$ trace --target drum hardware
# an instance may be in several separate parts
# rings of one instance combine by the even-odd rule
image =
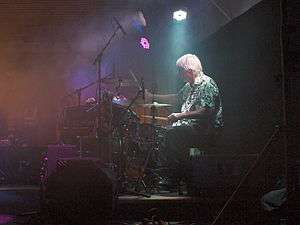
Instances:
[[[110,148],[111,147],[113,128],[119,130],[120,134],[121,155],[121,156],[126,156],[128,152],[123,152],[126,151],[125,145],[129,145],[129,143],[134,137],[134,121],[132,122],[129,114],[132,106],[141,95],[145,100],[145,91],[143,78],[139,83],[135,78],[135,83],[126,79],[111,77],[111,74],[103,78],[101,72],[101,66],[104,53],[115,37],[117,33],[122,28],[118,23],[118,27],[114,31],[102,49],[96,56],[93,64],[97,66],[97,81],[91,83],[83,87],[78,89],[63,98],[71,96],[77,95],[78,101],[78,106],[81,107],[81,92],[93,85],[97,85],[96,104],[85,110],[83,114],[87,113],[86,115],[91,114],[93,119],[88,119],[84,122],[79,118],[79,124],[75,123],[68,126],[62,126],[66,130],[70,130],[76,132],[80,128],[91,128],[87,131],[96,131],[97,151],[99,152],[100,158],[103,161],[100,147],[103,142],[108,142]],[[113,85],[117,85],[117,91],[121,87],[125,87],[137,85],[139,88],[135,96],[127,106],[127,102],[125,107],[121,107],[120,114],[118,108],[113,102],[113,98],[111,98],[104,93],[102,89],[102,84]],[[154,128],[156,115],[153,112],[151,125],[152,123],[153,127],[151,134],[152,138],[151,149],[147,153],[146,159],[143,163],[141,173],[137,173],[138,176],[135,190],[141,183],[146,191],[147,188],[143,178],[145,175],[145,171],[148,166],[150,158],[157,147]],[[159,104],[152,101],[152,104],[144,104],[144,107],[148,107],[154,112],[156,108],[154,107],[167,107],[172,106],[167,104]],[[86,135],[76,135],[79,139],[79,151],[82,155],[82,137]],[[125,157],[121,158],[120,166],[121,165],[126,164],[129,160]],[[139,191],[138,190],[135,194],[147,196]],[[109,148],[108,155],[112,156],[112,149]],[[112,163],[111,156],[106,163]],[[122,173],[125,173],[125,169],[120,167]],[[134,76],[131,70],[130,74]],[[117,111],[114,114],[113,110]]]
[[[146,197],[150,197],[149,192],[148,180],[151,177],[147,174],[149,171],[155,175],[154,173],[149,170],[149,163],[153,154],[152,150],[154,149],[157,150],[157,142],[153,136],[158,135],[155,126],[155,132],[152,132],[152,127],[142,134],[141,133],[140,126],[143,125],[136,121],[133,121],[133,124],[138,127],[137,135],[135,135],[136,129],[132,127],[132,115],[131,118],[126,117],[126,112],[131,111],[131,107],[139,97],[143,95],[144,89],[142,84],[143,80],[139,83],[135,77],[135,75],[130,71],[135,80],[138,82],[139,89],[135,96],[127,106],[124,111],[120,113],[121,117],[120,121],[125,121],[125,127],[123,127],[122,123],[117,123],[115,127],[117,131],[115,135],[117,136],[116,141],[117,148],[120,152],[118,153],[119,161],[115,164],[119,165],[118,178],[119,176],[118,194],[119,192],[135,195],[140,195]],[[149,136],[151,138],[146,140]],[[157,111],[154,108],[153,111]],[[153,124],[154,122],[150,123]]]
[[[98,82],[96,97],[97,95],[97,102],[98,108],[97,106],[96,125],[96,131],[97,145],[97,149],[100,155],[102,138],[101,133],[103,130],[103,116],[101,111],[102,111],[102,93],[102,80],[103,82],[101,70],[102,60],[105,50],[109,47],[112,41],[115,37],[116,36],[118,31],[121,30],[124,36],[126,34],[123,29],[119,22],[115,19],[115,21],[118,25],[114,30],[110,37],[104,46],[94,59],[93,65],[95,65],[97,69]],[[108,150],[111,157],[112,153],[111,149]],[[108,164],[112,163],[110,158]],[[110,145],[107,147],[111,147]],[[112,131],[111,128],[110,131]]]
[[[125,87],[136,87],[136,83],[133,81],[132,80],[120,77],[108,77],[104,79],[103,78],[102,82],[107,85],[111,85],[118,88]]]
[[[141,190],[139,188],[141,184],[144,189],[146,194],[143,194],[143,196],[148,197],[152,196],[149,194],[151,190],[155,187],[154,183],[157,183],[161,180],[163,179],[160,175],[150,168],[151,167],[150,162],[153,157],[155,153],[158,153],[159,145],[157,141],[158,141],[158,135],[157,131],[156,120],[157,109],[154,105],[156,104],[147,104],[146,106],[148,107],[151,105],[151,116],[148,116],[152,119],[150,124],[148,124],[150,127],[149,134],[145,135],[151,139],[146,140],[146,143],[151,145],[147,146],[146,147],[147,151],[145,160],[144,161],[140,167],[136,168],[135,169],[134,174],[136,177],[135,190],[134,194],[141,194]],[[145,180],[148,178],[150,179],[150,183]],[[159,181],[156,182],[155,181],[155,179]],[[133,171],[128,171],[131,172]],[[150,189],[149,187],[150,184]]]
[[[99,83],[100,82],[107,85],[111,85],[117,88],[124,87],[133,87],[137,85],[131,80],[120,77],[114,77],[114,74],[112,73],[105,75],[101,80],[94,81],[82,87],[78,88],[71,92],[64,95],[61,99],[62,103],[66,98],[76,95],[77,95],[77,106],[81,106],[81,99],[82,91],[83,91]]]
[[[87,105],[82,105],[80,106],[65,107],[60,118],[58,129],[59,133],[59,143],[73,144],[79,146],[79,152],[78,150],[79,155],[82,155],[82,138],[94,135],[95,125],[95,116],[96,118],[95,112],[91,111],[92,112],[85,112],[91,107]],[[78,141],[78,136],[80,138]]]
[[[145,104],[140,105],[144,107],[149,107],[150,108],[155,107],[156,110],[156,108],[167,107],[172,107],[172,105],[170,104],[166,104],[154,102],[153,103]]]
[[[154,120],[155,118],[155,120],[168,121],[168,118],[167,117],[163,117],[155,116]],[[142,118],[150,119],[154,118],[150,115],[141,115]]]
[[[86,89],[96,84],[105,83],[109,81],[114,81],[115,83],[115,78],[110,77],[115,74],[109,74],[102,78],[98,76],[98,80],[90,83],[72,92],[65,95],[62,99],[63,100],[67,98],[76,94],[78,97],[78,101],[77,106],[68,107],[64,108],[63,113],[60,129],[60,142],[64,142],[61,139],[67,136],[72,137],[73,142],[78,139],[77,143],[79,147],[79,154],[81,157],[83,152],[82,145],[82,138],[94,135],[96,139],[100,139],[102,137],[109,137],[109,133],[111,130],[111,108],[112,103],[111,101],[113,94],[106,92],[101,93],[101,97],[103,102],[100,107],[99,101],[90,101],[85,105],[81,105],[81,93]],[[98,155],[100,156],[100,143],[97,142]],[[107,156],[109,162],[110,164],[110,156]],[[109,150],[108,155],[111,155],[111,150]],[[98,128],[99,124],[101,124],[102,128]],[[105,134],[102,132],[107,131]]]
[[[126,194],[140,195],[146,197],[150,197],[149,192],[149,179],[156,179],[161,180],[162,178],[150,168],[150,164],[155,153],[157,153],[159,148],[160,143],[158,143],[159,139],[158,129],[156,125],[156,119],[160,119],[167,121],[167,117],[157,117],[157,108],[168,107],[173,106],[169,104],[160,104],[152,101],[152,104],[143,104],[140,106],[151,109],[150,115],[143,115],[147,118],[151,119],[151,123],[147,125],[147,131],[142,134],[141,131],[145,131],[144,129],[138,131],[137,146],[132,146],[135,144],[130,142],[135,140],[131,137],[129,137],[125,130],[121,128],[121,132],[126,132],[120,134],[121,137],[118,146],[121,152],[119,154],[121,155],[119,165],[120,165],[119,172],[119,193],[121,188],[124,188],[124,185],[128,185],[132,184],[132,189],[125,188]],[[130,73],[139,88],[135,96],[127,106],[120,121],[125,121],[129,122],[125,116],[127,111],[131,111],[131,108],[136,101],[140,96],[144,97],[145,88],[144,87],[143,78],[139,81],[130,69]],[[132,129],[130,129],[129,135],[132,134]],[[140,126],[146,124],[138,124],[140,130]],[[142,151],[140,152],[134,152],[136,151]]]
[[[101,87],[101,83],[109,85],[114,85],[120,87],[125,87],[134,85],[134,83],[127,79],[111,77],[116,75],[113,73],[109,74],[102,78],[100,71],[101,61],[102,55],[108,46],[115,35],[119,28],[115,30],[115,31],[104,48],[102,50],[97,56],[94,62],[98,67],[98,77],[97,81],[92,82],[67,94],[63,97],[61,101],[65,100],[68,97],[75,95],[77,95],[77,107],[68,107],[66,110],[65,108],[63,114],[63,119],[71,117],[65,115],[67,110],[74,110],[73,117],[71,114],[72,121],[63,121],[64,126],[61,126],[60,131],[64,134],[71,134],[71,136],[79,137],[79,154],[82,155],[82,136],[90,136],[96,129],[96,138],[98,141],[98,146],[97,148],[100,156],[100,137],[106,136],[100,132],[106,130],[111,131],[111,126],[110,128],[111,121],[102,121],[104,117],[107,119],[107,116],[103,116],[103,111],[102,107],[111,108],[111,100],[106,92],[102,93]],[[84,106],[81,106],[81,95],[84,90],[98,83],[97,94],[98,98],[95,102],[91,102]],[[100,104],[100,100],[104,101],[104,104]],[[66,122],[74,122],[71,124],[66,124]],[[109,155],[111,154],[111,150],[109,150]],[[105,96],[107,101],[105,103]],[[102,127],[103,125],[108,127]]]
[[[146,192],[147,192],[147,187],[143,179],[144,174],[144,165],[142,165],[142,167],[138,166],[137,168],[132,167],[132,165],[129,166],[131,167],[127,167],[128,160],[127,155],[128,157],[128,152],[124,152],[126,148],[125,147],[125,143],[121,142],[121,154],[123,156],[121,159],[121,164],[125,168],[119,168],[122,170],[120,175],[121,175],[120,179],[119,180],[120,183],[119,188],[124,186],[124,184],[130,183],[128,179],[129,179],[130,176],[135,178],[136,181],[134,186],[134,190],[128,190],[127,188],[126,192],[130,194],[143,196],[146,197],[150,197],[150,195],[143,193],[139,190],[139,186],[141,183],[143,187]],[[145,89],[144,88],[143,80],[142,78],[140,83],[139,83],[136,78],[132,71],[130,71],[131,75],[133,76],[135,81],[136,81],[139,88],[135,96],[131,101],[127,107],[125,108],[126,110],[123,113],[121,121],[123,120],[126,114],[124,113],[125,112],[129,110],[131,111],[131,108],[136,101],[140,96],[144,96]]]
[[[83,91],[88,88],[100,82],[99,80],[92,82],[82,87],[78,88],[71,92],[66,94],[61,100],[63,102],[66,98],[71,97],[75,95],[77,95],[77,105],[80,106],[81,104],[81,99],[82,91]],[[103,79],[102,77],[102,82],[106,79],[112,75],[113,74],[110,74],[106,75]]]
[[[119,95],[113,97],[112,102],[118,105],[122,106],[127,107],[130,103],[127,97],[120,94],[117,94]]]
[[[149,190],[156,186],[152,184],[155,179],[162,180],[152,169],[157,159],[155,158],[161,145],[162,133],[159,126],[155,123],[161,121],[167,121],[167,117],[161,117],[157,116],[157,110],[156,105],[159,108],[171,106],[169,105],[162,105],[158,103],[148,104],[144,107],[150,107],[151,111],[150,115],[140,116],[151,119],[151,123],[147,124],[140,124],[138,117],[131,108],[135,102],[143,93],[142,87],[137,92],[135,97],[129,102],[125,97],[116,97],[108,93],[102,94],[112,101],[102,101],[103,108],[107,109],[106,113],[112,115],[105,118],[112,117],[108,120],[111,121],[111,128],[105,130],[113,135],[107,137],[104,135],[100,136],[114,145],[109,154],[113,155],[111,164],[114,164],[114,170],[118,172],[119,188],[129,183],[133,186],[134,190],[126,190],[128,194],[139,195],[149,197]],[[84,138],[94,136],[95,132],[96,115],[98,108],[98,104],[89,104],[72,107],[66,107],[64,110],[61,129],[64,134],[73,136],[79,149],[79,156],[82,157],[84,150],[83,142],[86,142]],[[115,98],[120,101],[114,101]],[[112,132],[118,132],[115,134]],[[103,111],[102,116],[104,116]]]

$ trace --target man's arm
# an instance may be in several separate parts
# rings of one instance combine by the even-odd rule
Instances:
[[[173,113],[168,116],[169,121],[172,122],[176,122],[177,120],[186,119],[195,119],[204,118],[202,117],[208,118],[211,114],[212,116],[214,109],[212,108],[206,107],[202,107],[198,109],[193,111],[177,113]]]
[[[169,120],[174,122],[181,119],[197,119],[208,118],[215,113],[216,107],[216,105],[219,105],[218,100],[219,100],[218,95],[219,91],[217,86],[213,80],[210,80],[212,81],[208,83],[203,87],[202,92],[204,92],[200,95],[199,93],[196,103],[196,110],[190,111],[188,112],[174,113],[169,116]]]

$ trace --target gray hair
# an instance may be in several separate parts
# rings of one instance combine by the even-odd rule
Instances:
[[[183,69],[187,71],[187,70],[191,70],[198,74],[199,75],[201,75],[203,70],[201,62],[197,56],[192,54],[186,54],[182,56],[176,61],[176,66]]]

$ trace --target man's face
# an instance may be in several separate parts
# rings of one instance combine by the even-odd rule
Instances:
[[[195,78],[194,74],[193,74],[192,70],[185,70],[181,68],[179,68],[178,74],[186,81],[192,83],[194,82]]]

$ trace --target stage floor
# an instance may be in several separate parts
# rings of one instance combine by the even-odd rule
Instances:
[[[162,193],[160,194],[156,194],[149,197],[134,195],[120,195],[117,199],[116,209],[114,219],[122,221],[142,221],[144,218],[149,217],[149,212],[157,214],[162,214],[163,211],[165,216],[174,221],[175,215],[181,219],[184,217],[187,219],[194,217],[190,213],[186,213],[185,210],[193,211],[194,205],[196,201],[196,198],[185,196],[178,196],[177,193]],[[16,216],[28,213],[29,212],[39,211],[40,205],[40,190],[39,186],[2,186],[0,189],[0,215],[5,215]]]
[[[201,220],[201,224],[209,224],[215,217],[226,201],[226,198],[210,197],[207,196],[193,197],[185,195],[179,197],[177,193],[173,193],[163,192],[165,193],[154,194],[149,197],[134,195],[122,195],[118,196],[115,207],[114,220],[119,221],[127,221],[126,223],[130,221],[142,221],[146,218],[150,218],[153,216],[163,218],[164,221],[188,221],[188,224]],[[20,218],[20,215],[32,212],[38,212],[40,208],[40,190],[39,186],[0,186],[0,217],[6,218],[8,216]],[[238,217],[243,217],[243,210],[247,210],[247,202],[244,202],[239,199],[233,202],[235,206],[235,211],[240,211]],[[7,225],[10,223],[2,223]]]

